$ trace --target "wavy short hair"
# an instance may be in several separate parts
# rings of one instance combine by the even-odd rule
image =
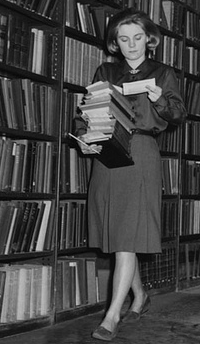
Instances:
[[[131,24],[133,23],[138,25],[142,28],[149,39],[147,43],[147,50],[154,50],[160,42],[160,31],[156,25],[149,17],[146,13],[142,11],[138,11],[131,7],[119,12],[112,17],[109,22],[107,30],[107,37],[106,42],[108,51],[112,54],[119,52],[119,47],[117,43],[117,38],[118,30],[121,25],[127,24]]]

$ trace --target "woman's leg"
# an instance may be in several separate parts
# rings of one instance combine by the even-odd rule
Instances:
[[[121,308],[130,289],[132,284],[134,284],[134,292],[139,293],[138,289],[140,285],[140,279],[137,260],[135,253],[127,252],[117,252],[115,255],[116,259],[115,264],[115,268],[113,278],[113,286],[111,303],[104,319],[101,325],[110,331],[114,331],[113,330],[120,319]],[[137,267],[137,272],[135,275],[136,268]],[[139,281],[136,280],[139,278]]]
[[[135,271],[132,282],[131,287],[133,291],[134,297],[133,303],[132,304],[130,308],[130,310],[138,313],[140,312],[145,300],[146,300],[147,296],[147,295],[143,287],[140,275],[138,262],[138,258],[136,256],[135,261]]]

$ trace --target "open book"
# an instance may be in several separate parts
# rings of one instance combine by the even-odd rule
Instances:
[[[121,94],[126,95],[136,94],[145,93],[147,92],[146,86],[156,87],[154,86],[156,86],[155,79],[156,78],[152,78],[148,79],[145,79],[131,82],[123,83],[121,87],[114,85],[111,86]],[[105,83],[109,84],[110,83],[106,82],[99,81],[93,84],[92,84],[85,88],[87,89],[89,94],[92,94],[92,96],[100,96],[100,94],[109,92],[110,87],[105,87]]]
[[[155,78],[150,78],[152,79],[146,79],[132,82],[124,83],[123,84],[123,94],[125,95],[138,94],[147,92],[146,86],[156,87],[154,86],[156,86],[155,82]]]

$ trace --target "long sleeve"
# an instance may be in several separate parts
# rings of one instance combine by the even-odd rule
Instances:
[[[153,102],[153,106],[156,110],[159,116],[168,122],[176,124],[182,123],[184,120],[186,116],[186,110],[179,92],[178,88],[178,84],[175,73],[172,69],[166,69],[164,75],[162,82],[162,92],[163,92],[160,98],[154,103]]]

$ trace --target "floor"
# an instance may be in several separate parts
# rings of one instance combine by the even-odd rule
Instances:
[[[177,292],[169,292],[165,294],[158,294],[151,297],[151,307],[148,313],[133,325],[121,325],[118,335],[111,343],[116,344],[164,344],[168,343],[173,344],[200,344],[200,286]],[[100,312],[99,313],[72,320],[49,327],[27,333],[0,339],[0,344],[71,344],[75,343],[80,344],[84,344],[91,343],[95,344],[106,343],[91,338],[91,331],[98,325],[104,313]]]

